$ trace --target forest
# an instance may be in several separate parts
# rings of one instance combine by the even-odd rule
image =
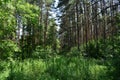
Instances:
[[[120,80],[120,0],[0,0],[0,80]]]

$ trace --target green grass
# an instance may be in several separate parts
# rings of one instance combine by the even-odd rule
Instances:
[[[107,67],[104,65],[99,65],[97,62],[97,60],[91,59],[86,59],[82,57],[63,57],[59,56],[59,57],[52,58],[44,60],[42,59],[27,59],[23,61],[14,60],[12,61],[0,61],[0,80],[32,80],[108,80],[107,76],[106,78],[106,73]]]

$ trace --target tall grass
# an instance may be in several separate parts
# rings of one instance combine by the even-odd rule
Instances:
[[[97,80],[106,80],[106,66],[102,65],[98,65],[96,60],[92,59],[86,59],[82,57],[76,57],[78,58],[74,57],[70,58],[59,57],[61,58],[56,58],[54,62],[54,64],[49,65],[48,69],[47,67],[47,72],[48,72],[57,79],[57,78],[61,80],[94,80],[92,79]]]
[[[108,80],[106,73],[107,67],[103,65],[100,65],[97,63],[98,61],[94,59],[89,59],[81,57],[68,57],[56,56],[58,57],[53,57],[45,60],[41,59],[27,59],[23,61],[13,60],[15,61],[9,62],[4,61],[0,61],[0,80],[32,80]]]

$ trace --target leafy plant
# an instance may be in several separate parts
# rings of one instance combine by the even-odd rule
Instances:
[[[15,57],[15,52],[19,52],[20,50],[17,45],[17,44],[10,40],[5,40],[1,42],[0,43],[1,43],[0,46],[0,56],[1,54],[0,58],[3,59],[8,59],[13,57],[14,55]]]
[[[52,57],[54,54],[55,56],[55,54],[52,49],[48,46],[44,48],[40,46],[39,47],[38,45],[33,53],[33,57],[35,58],[44,59]]]

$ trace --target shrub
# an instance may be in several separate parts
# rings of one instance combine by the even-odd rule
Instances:
[[[13,53],[17,52],[21,51],[20,50],[17,45],[17,44],[10,40],[4,40],[0,42],[0,56],[1,54],[0,58],[2,59],[6,59],[11,58],[16,55]]]
[[[79,51],[77,47],[75,47],[71,48],[71,49],[67,54],[67,56],[73,57],[77,56],[75,57],[80,56],[82,55],[81,51]]]
[[[54,77],[57,80],[57,79],[60,80],[94,80],[92,79],[97,80],[106,80],[106,78],[108,79],[108,76],[107,78],[106,75],[106,67],[101,65],[98,65],[95,60],[91,59],[86,59],[82,57],[69,57],[71,58],[65,57],[57,57],[59,58],[54,58],[47,62],[49,63],[47,68],[46,72],[50,74],[50,76]]]
[[[40,46],[37,46],[34,52],[33,53],[33,57],[36,58],[44,59],[52,57],[55,53],[56,52],[52,52],[54,51],[48,46],[44,48]]]

